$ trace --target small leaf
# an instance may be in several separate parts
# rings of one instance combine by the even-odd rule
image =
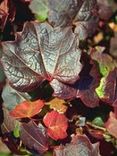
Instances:
[[[55,111],[50,111],[52,112],[47,113],[44,118],[43,120],[44,124],[48,127],[47,132],[50,137],[55,140],[61,139],[65,139],[63,138],[67,137],[67,133],[66,131],[68,127],[68,121],[65,115],[63,114],[59,114],[59,113]]]
[[[97,117],[91,122],[94,124],[101,127],[105,124],[104,123],[101,117]]]
[[[59,98],[55,98],[53,99],[46,104],[49,104],[50,108],[56,110],[54,111],[58,111],[60,113],[65,113],[67,109],[67,106],[64,104],[67,103],[63,100]]]
[[[18,123],[17,122],[13,131],[13,135],[17,138],[20,137],[20,124]]]
[[[33,122],[31,121],[28,123],[24,123],[22,124],[20,134],[21,132],[21,139],[24,145],[28,147],[28,148],[36,151],[40,154],[41,154],[48,150],[48,141],[45,129],[40,123],[38,126]]]
[[[44,105],[44,102],[42,100],[38,100],[33,102],[29,101],[25,101],[18,105],[11,111],[10,110],[10,115],[16,118],[27,118],[25,117],[29,118],[39,113]]]

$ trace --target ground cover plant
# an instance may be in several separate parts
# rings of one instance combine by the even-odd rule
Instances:
[[[1,139],[0,146],[0,155],[6,156],[15,155],[38,156],[117,156],[117,43],[117,4],[116,0],[88,0],[5,0],[1,0],[0,3],[0,89],[1,93],[0,114],[0,135]]]

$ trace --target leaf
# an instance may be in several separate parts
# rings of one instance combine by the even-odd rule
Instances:
[[[78,34],[79,39],[84,39],[88,36],[92,35],[92,33],[94,33],[97,27],[98,19],[98,9],[96,0],[88,0],[90,1],[84,0],[76,0],[78,1],[70,0],[58,0],[60,1],[55,0],[51,1],[52,0],[48,0],[49,2],[49,13],[48,17],[49,23],[50,23],[55,27],[59,26],[64,27],[70,25],[75,25],[75,33]]]
[[[62,139],[63,139],[68,136],[67,135],[66,131],[68,127],[68,121],[65,115],[63,114],[61,114],[55,111],[52,111],[48,113],[44,116],[43,120],[44,124],[48,127],[47,132],[50,137],[55,140]]]
[[[59,112],[60,113],[65,113],[67,109],[67,106],[64,104],[67,103],[63,100],[58,98],[55,98],[53,99],[47,103],[45,104],[48,104],[50,107],[50,109],[54,109],[54,110]]]
[[[81,99],[85,105],[92,108],[98,106],[99,104],[99,99],[95,91],[95,90],[98,86],[99,85],[100,77],[99,71],[97,65],[93,62],[89,61],[88,57],[84,56],[85,62],[85,64],[79,76],[80,76],[79,80],[77,81],[72,85],[63,84],[63,83],[56,81],[58,80],[53,79],[50,84],[54,89],[54,96],[64,99],[73,99],[74,97],[78,98],[82,98]]]
[[[83,135],[77,135],[75,136],[74,136],[71,142],[71,143],[64,145],[66,146],[61,145],[55,148],[54,151],[54,156],[100,156],[99,151],[99,145],[98,143],[94,144],[91,144],[91,143],[87,137]]]
[[[36,18],[37,19],[42,22],[43,21],[44,21],[47,19],[48,15],[48,0],[32,0],[29,6],[29,7],[34,14],[35,14]]]
[[[11,131],[15,131],[14,130],[17,124],[18,125],[20,126],[20,122],[16,120],[12,117],[10,115],[7,109],[3,108],[3,114],[4,118],[3,122],[1,126],[2,131],[3,135],[5,133],[10,133]]]
[[[7,19],[8,17],[8,0],[4,0],[0,5],[0,29],[3,30]]]
[[[112,15],[112,8],[110,6],[109,2],[106,0],[105,0],[102,2],[101,0],[97,0],[99,8],[99,12],[98,10],[100,18],[104,20],[108,20]]]
[[[41,154],[48,150],[48,140],[46,134],[45,128],[40,124],[37,126],[34,122],[30,121],[29,123],[22,123],[21,130],[20,135],[21,133],[21,139],[24,145],[28,147],[28,148],[36,151],[40,154]]]
[[[43,107],[44,106],[44,102],[41,100],[37,100],[33,102],[29,101],[25,101],[17,105],[14,109],[10,111],[10,115],[14,117],[15,118],[27,118],[25,117],[29,118],[39,113]]]
[[[20,103],[21,103],[26,100],[30,100],[31,98],[28,93],[24,92],[24,93],[19,92],[14,89],[7,83],[4,87],[2,93],[2,98],[4,102],[4,104],[3,104],[8,110],[12,110],[13,109]]]
[[[111,111],[108,119],[106,123],[105,122],[105,126],[109,133],[117,139],[117,120],[114,113],[112,112]]]
[[[96,30],[98,24],[98,20],[99,20],[97,15],[98,13],[97,1],[95,0],[88,0],[90,1],[85,0],[81,2],[83,3],[82,4],[81,7],[77,13],[77,16],[76,14],[74,21],[72,22],[76,25],[75,32],[76,33],[78,34],[80,39],[83,40],[89,36],[91,36]]]
[[[117,81],[117,65],[116,60],[115,60],[109,55],[105,53],[103,53],[103,52],[105,48],[103,47],[97,46],[99,47],[97,47],[91,51],[91,58],[94,60],[96,60],[99,66],[100,74],[101,72],[102,78],[100,79],[100,83],[95,90],[99,97],[99,98],[105,102],[112,104],[117,97],[117,93],[116,88],[117,84],[116,79]]]
[[[102,100],[110,104],[111,104],[116,100],[117,96],[117,70],[116,68],[112,71],[106,76],[101,79],[100,84],[96,89],[96,91],[101,100]]]
[[[1,61],[3,65],[6,75],[11,85],[18,90],[22,91],[26,91],[31,90],[36,87],[45,80],[49,80],[50,81],[54,79],[58,79],[57,80],[62,82],[63,83],[73,84],[79,77],[78,76],[82,66],[80,62],[81,52],[77,47],[77,39],[75,35],[72,31],[72,27],[61,28],[59,27],[55,29],[47,23],[46,22],[41,24],[34,22],[27,22],[25,25],[22,33],[17,35],[17,37],[15,41],[8,42],[4,42],[2,43],[3,49],[3,53]]]

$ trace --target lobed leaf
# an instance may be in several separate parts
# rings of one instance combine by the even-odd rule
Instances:
[[[2,43],[3,49],[3,53],[2,58],[1,60],[7,77],[11,85],[18,90],[23,91],[27,91],[32,89],[42,82],[42,81],[47,80],[51,81],[53,79],[70,84],[74,83],[78,78],[79,73],[81,70],[81,66],[82,68],[80,61],[81,52],[77,47],[77,42],[76,37],[73,33],[71,27],[61,28],[59,28],[59,27],[55,29],[48,24],[49,23],[44,23],[40,24],[35,22],[27,22],[25,25],[22,33],[17,35],[17,37],[15,41],[4,42]]]
[[[68,127],[68,121],[65,115],[63,114],[61,114],[56,111],[52,111],[48,113],[44,116],[43,120],[44,124],[48,127],[47,132],[50,137],[55,140],[61,139],[65,139],[63,138],[67,137],[67,133],[66,131]]]

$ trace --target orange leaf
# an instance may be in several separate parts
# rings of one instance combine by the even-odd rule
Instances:
[[[65,105],[65,101],[61,99],[57,98],[55,98],[53,99],[46,104],[49,104],[51,109],[55,109],[54,110],[59,112],[60,113],[65,113],[67,109],[67,106]]]
[[[38,100],[33,102],[29,101],[25,101],[18,105],[11,111],[10,110],[10,115],[16,118],[24,118],[28,117],[29,118],[39,113],[44,105],[44,102],[42,100]]]
[[[43,121],[44,123],[48,128],[47,132],[50,137],[55,140],[61,139],[65,139],[63,138],[67,137],[67,135],[66,131],[68,127],[68,120],[64,114],[61,114],[56,111],[52,111],[48,113],[47,113],[44,118]]]

